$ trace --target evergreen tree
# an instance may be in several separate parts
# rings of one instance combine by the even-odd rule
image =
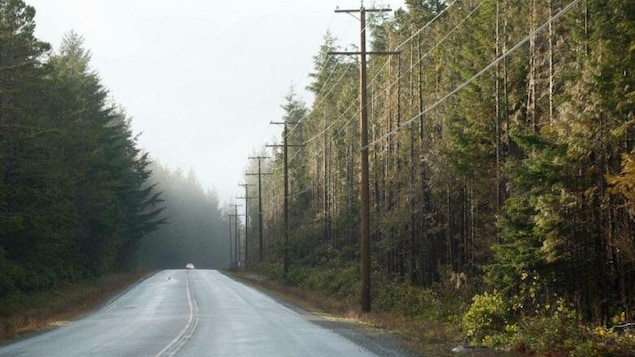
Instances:
[[[157,163],[151,162],[148,167],[152,173],[150,179],[162,193],[161,197],[163,210],[159,216],[165,218],[159,227],[150,233],[143,236],[136,251],[136,265],[147,268],[183,268],[186,264],[191,263],[200,268],[214,268],[219,269],[229,267],[228,222],[222,216],[217,193],[203,190],[193,170],[186,175],[180,170],[171,171]]]
[[[35,9],[17,0],[0,1],[0,227],[0,265],[5,273],[0,280],[0,296],[19,289],[26,292],[51,288],[67,282],[108,273],[125,267],[141,236],[153,230],[161,221],[156,205],[160,196],[149,182],[148,159],[139,152],[125,116],[107,101],[107,91],[101,84],[97,74],[89,68],[90,53],[83,48],[81,37],[73,32],[66,36],[58,52],[47,58],[49,46],[33,37]]]

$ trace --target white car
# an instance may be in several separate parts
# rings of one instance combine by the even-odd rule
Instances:
[[[192,263],[188,263],[186,266],[186,269],[195,269],[194,265]]]

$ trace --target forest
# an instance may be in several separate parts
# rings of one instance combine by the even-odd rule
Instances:
[[[33,36],[35,10],[21,1],[0,1],[0,228],[0,295],[16,290],[26,292],[48,289],[62,283],[102,275],[131,263],[140,238],[161,223],[160,194],[149,181],[148,156],[140,152],[123,109],[108,101],[107,90],[101,85],[97,74],[89,68],[90,53],[82,47],[81,37],[73,33],[68,34],[60,48],[53,52],[48,44],[38,40]]]
[[[53,290],[66,284],[94,279],[112,273],[135,269],[184,268],[187,263],[219,268],[228,266],[226,222],[219,209],[218,197],[212,192],[204,192],[193,173],[186,176],[179,170],[171,170],[151,160],[150,155],[140,149],[124,109],[114,101],[100,81],[98,73],[90,67],[90,51],[84,48],[82,37],[72,31],[66,35],[59,49],[53,50],[50,45],[35,38],[35,9],[20,0],[0,0],[0,298]]]
[[[215,269],[224,269],[230,267],[229,218],[225,211],[221,210],[218,195],[213,191],[205,191],[192,170],[185,174],[179,169],[173,170],[161,165],[157,160],[148,165],[152,173],[151,180],[158,183],[157,187],[161,190],[161,199],[165,201],[162,215],[167,221],[158,228],[143,237],[137,250],[136,263],[138,267],[157,269],[181,269],[191,262],[196,268]]]
[[[368,56],[368,116],[370,191],[370,227],[374,308],[385,309],[388,290],[405,285],[404,296],[415,290],[440,295],[443,286],[456,285],[448,294],[463,296],[462,324],[467,339],[492,345],[521,344],[517,338],[533,329],[547,336],[567,351],[575,348],[563,342],[564,325],[577,330],[579,324],[609,327],[633,322],[635,310],[635,135],[635,2],[619,0],[455,0],[407,0],[407,9],[367,15],[371,51],[399,53]],[[264,162],[262,182],[262,212],[250,201],[248,263],[261,271],[284,278],[291,283],[320,288],[355,300],[359,299],[359,215],[360,139],[359,61],[356,57],[330,55],[343,46],[329,33],[315,58],[309,88],[315,99],[310,107],[292,91],[282,104],[287,127],[280,141],[288,141],[287,156],[280,147],[260,155],[272,157]],[[285,157],[288,165],[288,243],[284,241]],[[257,161],[248,161],[246,181],[257,187]],[[264,257],[259,256],[259,214],[263,214]],[[287,256],[288,274],[282,267]]]
[[[241,242],[242,267],[282,278],[288,283],[326,291],[355,302],[359,299],[360,221],[360,151],[369,152],[371,265],[373,309],[398,313],[421,322],[433,317],[449,325],[458,324],[469,341],[536,352],[563,352],[581,355],[633,355],[635,337],[622,336],[619,329],[635,321],[635,1],[617,0],[406,0],[406,9],[368,15],[370,51],[390,54],[368,56],[368,147],[360,147],[359,58],[328,54],[342,49],[337,38],[328,33],[315,58],[309,88],[314,100],[309,106],[292,90],[282,104],[286,149],[261,150],[258,160],[248,160],[244,181],[261,192],[258,200],[247,201],[246,241]],[[216,193],[203,190],[194,173],[165,167],[140,149],[125,110],[109,97],[78,34],[70,32],[56,51],[34,36],[36,10],[19,0],[0,0],[0,299],[12,293],[31,293],[132,268],[184,267],[187,262],[203,268],[227,268],[232,258],[230,209],[221,210]]]

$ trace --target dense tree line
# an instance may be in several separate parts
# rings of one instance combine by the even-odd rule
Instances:
[[[371,233],[374,269],[391,278],[426,287],[456,277],[504,295],[506,301],[513,301],[516,315],[532,315],[539,306],[561,299],[575,308],[582,320],[605,323],[615,316],[632,321],[635,304],[634,145],[635,79],[635,2],[616,0],[572,0],[526,1],[503,0],[407,1],[407,10],[396,11],[392,17],[376,17],[370,21],[375,51],[400,51],[399,55],[369,57],[369,109],[371,192]],[[293,95],[286,99],[284,119],[290,123],[289,142],[306,144],[303,148],[289,148],[291,224],[291,268],[335,261],[342,266],[358,260],[359,91],[357,63],[352,59],[326,54],[339,48],[329,34],[316,58],[310,89],[316,97],[310,110]],[[272,261],[280,261],[282,219],[282,157],[277,150],[268,164],[273,175],[264,180],[265,249]],[[251,224],[250,239],[257,237],[257,224]],[[251,222],[256,222],[258,211],[251,209]]]
[[[108,93],[89,64],[90,54],[83,46],[81,37],[73,33],[68,34],[57,51],[52,51],[49,45],[34,37],[35,9],[18,0],[0,0],[0,297],[13,291],[28,292],[52,288],[65,283],[106,274],[135,264],[135,253],[142,237],[156,228],[162,222],[160,193],[151,182],[148,156],[140,152],[125,113],[108,99]]]
[[[151,181],[158,183],[157,187],[162,193],[161,197],[165,202],[165,209],[162,215],[168,220],[155,231],[147,235],[142,239],[137,255],[138,266],[149,268],[184,268],[186,264],[191,263],[198,268],[210,268],[219,269],[228,268],[230,264],[229,227],[229,218],[220,209],[219,199],[216,193],[212,191],[206,192],[201,186],[194,172],[190,171],[187,175],[180,170],[171,170],[154,162],[149,167],[152,171]]]

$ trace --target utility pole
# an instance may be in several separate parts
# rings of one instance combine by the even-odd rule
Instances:
[[[245,201],[245,267],[248,263],[248,256],[249,258],[248,249],[248,222],[249,218],[248,213],[248,200],[256,197],[250,197],[248,194],[248,186],[254,186],[250,184],[239,184],[239,186],[243,186],[245,189],[245,196],[243,197],[235,197],[238,199],[244,199]]]
[[[353,13],[359,12],[361,29],[360,32],[360,52],[329,52],[329,54],[336,55],[360,55],[360,104],[361,160],[360,197],[361,212],[360,217],[360,251],[361,255],[360,259],[361,285],[361,310],[364,312],[370,312],[371,307],[370,254],[370,223],[369,174],[368,151],[368,122],[367,99],[367,55],[372,54],[387,55],[398,54],[398,52],[366,52],[366,13],[371,12],[388,12],[392,9],[365,9],[362,0],[361,9],[339,10],[335,10],[336,13]]]
[[[228,214],[229,228],[229,246],[230,252],[229,250],[230,256],[230,268],[231,270],[234,266],[234,258],[233,253],[234,253],[232,241],[232,224],[231,219],[233,215],[232,214]]]
[[[267,145],[267,147],[283,147],[284,175],[283,219],[284,219],[283,246],[283,275],[286,280],[289,272],[289,230],[288,207],[289,194],[288,179],[288,146],[304,146],[302,145],[294,145],[288,144],[288,124],[298,124],[285,121],[283,122],[272,122],[269,124],[283,125],[283,145]]]
[[[270,158],[268,157],[256,156],[258,157],[249,157],[249,159],[258,160],[258,203],[259,207],[258,211],[259,223],[259,264],[263,259],[263,222],[262,199],[262,185],[261,181],[262,175],[268,175],[273,173],[263,173],[261,169],[261,160]],[[257,175],[253,174],[247,173],[247,175]]]
[[[235,232],[234,239],[235,239],[234,246],[235,253],[234,254],[235,261],[236,267],[237,269],[240,265],[240,258],[239,254],[240,250],[239,243],[238,219],[239,215],[238,212],[237,208],[243,205],[233,204],[229,206],[233,206],[235,210],[235,214],[231,215],[235,218],[234,223],[234,234]]]

